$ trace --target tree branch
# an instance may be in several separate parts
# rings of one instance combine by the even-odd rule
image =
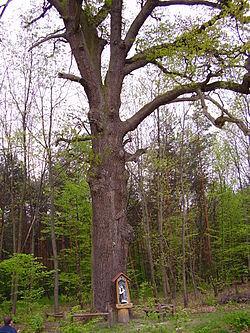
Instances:
[[[94,23],[95,27],[98,27],[105,19],[110,12],[111,10],[111,2],[107,1],[106,0],[104,4],[99,11],[95,16],[94,19]]]
[[[58,75],[59,78],[61,78],[75,82],[77,82],[83,85],[82,78],[69,73],[67,73],[59,72]]]
[[[197,92],[200,99],[203,112],[206,117],[211,121],[214,126],[219,127],[216,124],[215,119],[208,111],[208,109],[206,105],[204,96],[200,89],[197,89]],[[220,126],[219,128],[221,128]]]
[[[80,142],[91,141],[93,138],[93,136],[89,135],[84,135],[86,136],[81,136],[72,138],[70,139],[62,137],[58,138],[57,137],[56,143],[55,141],[56,146],[61,142],[65,142],[69,144],[73,143],[74,142]]]
[[[155,60],[162,59],[167,52],[169,48],[176,48],[180,45],[187,45],[189,36],[193,36],[193,35],[202,33],[208,27],[212,26],[218,20],[223,17],[224,12],[222,9],[219,14],[215,16],[198,27],[196,27],[187,34],[186,32],[182,35],[177,38],[174,42],[170,43],[165,43],[158,45],[154,46],[143,51],[126,60],[126,63],[124,71],[125,75],[129,74],[135,70],[143,67],[150,63],[154,64]]]
[[[60,29],[53,33],[43,38],[32,45],[29,49],[29,51],[45,42],[46,42],[52,39],[64,38],[66,41],[66,35],[67,34],[63,33],[58,34],[59,30],[60,31],[66,30],[63,28],[61,29]]]
[[[49,3],[56,8],[61,15],[62,15],[63,9],[64,6],[62,1],[58,0],[48,0]]]
[[[126,46],[126,54],[129,52],[140,29],[146,20],[151,14],[153,10],[157,7],[165,7],[175,5],[186,5],[190,6],[197,5],[203,5],[208,6],[214,8],[221,9],[221,7],[218,3],[210,2],[212,1],[198,0],[178,0],[162,1],[148,0],[142,8],[140,12],[135,19],[131,25],[128,31],[124,41]]]
[[[195,83],[191,83],[187,85],[181,87],[177,87],[170,91],[166,92],[166,93],[156,97],[154,100],[145,105],[135,114],[130,118],[123,122],[124,135],[130,131],[133,131],[142,121],[159,107],[166,104],[183,101],[177,98],[183,95],[195,93],[199,90],[205,92],[214,91],[218,89],[223,89],[245,94],[250,94],[250,90],[245,88],[242,84],[234,83],[236,82],[217,81],[209,84],[206,80],[203,82]]]
[[[37,17],[31,20],[31,21],[27,23],[26,27],[28,27],[37,21],[45,16],[47,12],[48,11],[52,8],[52,4],[47,5],[47,7],[44,3],[43,8],[43,12]]]
[[[1,19],[7,7],[12,0],[7,0],[7,2],[3,5],[0,6],[1,11],[0,15],[0,19]]]
[[[140,29],[146,20],[150,15],[157,4],[157,2],[153,0],[148,0],[144,6],[142,8],[140,12],[135,19],[131,25],[124,40],[125,45],[126,49],[126,54],[128,53],[131,48]]]
[[[190,6],[197,5],[203,5],[208,7],[217,8],[221,9],[223,7],[219,4],[221,3],[210,2],[212,1],[198,0],[172,0],[168,1],[159,1],[157,2],[157,6],[161,7],[162,6],[167,7],[165,6],[178,5],[186,5]]]
[[[235,123],[244,134],[246,136],[250,136],[250,129],[246,126],[242,120],[234,117],[219,103],[215,100],[209,96],[205,95],[198,89],[197,93],[199,93],[197,95],[189,97],[178,98],[172,101],[171,103],[184,102],[194,102],[199,100],[201,101],[202,109],[204,114],[210,121],[213,125],[221,129],[224,125],[226,121],[227,122]],[[222,112],[222,116],[218,117],[219,118],[214,118],[208,111],[208,109],[205,103],[205,99],[211,102],[217,106]],[[224,112],[228,117],[223,116]]]
[[[142,154],[146,153],[148,148],[141,148],[143,149],[139,149],[133,154],[129,153],[125,151],[125,161],[128,162],[137,162],[139,158]]]
[[[244,134],[246,136],[250,136],[250,129],[247,128],[247,127],[242,120],[234,117],[219,103],[215,100],[209,96],[205,96],[205,99],[208,100],[218,107],[222,112],[222,115],[216,119],[215,118],[213,124],[219,128],[221,128],[224,126],[225,122],[228,122],[235,123]],[[223,116],[223,113],[225,113],[228,117]],[[200,91],[199,97],[201,95],[202,95]]]
[[[192,80],[191,76],[189,76],[185,74],[186,70],[182,73],[175,71],[169,71],[159,62],[155,60],[153,61],[151,61],[151,63],[156,65],[164,74],[169,75],[179,76],[179,77],[188,79],[188,80],[192,81]]]

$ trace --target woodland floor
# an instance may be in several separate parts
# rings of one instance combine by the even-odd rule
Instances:
[[[39,332],[56,333],[76,333],[80,332],[89,333],[104,333],[108,332],[115,333],[157,333],[172,333],[176,332],[191,333],[232,333],[236,332],[245,333],[250,333],[250,302],[244,303],[230,302],[226,304],[219,304],[219,299],[222,299],[223,295],[222,293],[216,301],[207,296],[201,295],[200,300],[194,300],[194,298],[190,297],[188,308],[183,309],[181,300],[181,296],[176,302],[176,313],[158,317],[158,313],[152,313],[146,317],[143,306],[135,305],[132,310],[130,323],[126,324],[115,323],[113,327],[109,329],[107,321],[101,318],[85,324],[82,322],[74,322],[73,325],[68,322],[64,322],[61,320],[53,321],[51,318],[44,323],[44,329]],[[245,284],[243,288],[241,287],[239,291],[240,294],[248,294],[250,298],[250,284]],[[15,328],[21,330],[18,332],[25,333],[21,325],[15,325]],[[61,311],[70,312],[70,307],[64,306]],[[231,290],[227,294],[235,295],[235,290]],[[244,326],[244,320],[248,323],[247,326]]]
[[[231,305],[213,306],[200,306],[196,308],[191,308],[179,310],[175,315],[170,315],[163,318],[157,318],[157,316],[152,316],[146,317],[141,311],[133,310],[133,316],[128,324],[123,324],[115,323],[113,328],[109,328],[107,322],[101,318],[93,324],[79,331],[84,333],[91,332],[99,332],[104,333],[108,332],[119,333],[147,333],[151,332],[168,333],[178,332],[189,333],[231,333],[235,332],[246,333],[250,333],[250,328],[246,329],[236,329],[228,324],[227,323],[225,318],[232,313],[238,313],[243,312],[248,313],[250,321],[250,304],[229,304]],[[65,332],[64,324],[59,321],[47,321],[42,332],[53,333],[58,333]],[[25,333],[21,325],[15,325],[15,328],[20,330],[19,333]],[[69,327],[66,331],[68,333],[78,332],[72,326],[72,331]],[[75,327],[78,325],[82,327],[82,322],[75,323]]]
[[[148,318],[139,311],[137,312],[133,312],[133,317],[128,324],[120,324],[116,323],[113,328],[108,328],[108,324],[103,320],[96,322],[92,328],[83,329],[82,332],[99,332],[106,333],[104,332],[123,333],[147,333],[151,332],[168,333],[178,332],[189,333],[231,333],[235,332],[246,333],[250,333],[250,328],[238,329],[227,324],[224,319],[229,314],[233,312],[237,313],[243,311],[248,313],[250,318],[250,304],[238,305],[211,306],[185,309],[185,312],[179,312],[178,318],[172,315],[166,318],[161,318],[159,319],[154,317]],[[54,333],[56,332],[61,333],[62,329],[59,322],[45,322],[45,328],[42,332]],[[66,332],[76,332],[72,329]]]

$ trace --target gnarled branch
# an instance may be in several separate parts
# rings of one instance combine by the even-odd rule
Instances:
[[[129,153],[125,151],[125,161],[128,162],[137,162],[139,158],[142,154],[146,153],[146,152],[148,148],[141,148],[143,149],[139,149],[133,154]]]
[[[208,119],[213,123],[213,125],[221,129],[225,124],[227,122],[235,123],[239,128],[246,136],[250,136],[250,129],[247,128],[243,121],[239,119],[234,117],[221,105],[215,100],[209,96],[204,96],[200,89],[197,90],[197,91],[200,98],[203,111],[203,112]],[[215,119],[208,111],[208,109],[205,103],[205,99],[208,100],[214,104],[222,111],[222,115],[217,118]],[[227,116],[223,116],[224,112]]]
[[[76,142],[80,142],[91,141],[93,138],[94,137],[90,135],[86,135],[84,136],[74,137],[70,139],[68,138],[61,137],[57,138],[56,143],[55,141],[56,146],[61,142],[65,142],[69,144]]]
[[[183,86],[179,86],[157,97],[153,100],[145,105],[136,113],[130,118],[123,122],[124,135],[130,131],[133,131],[142,121],[159,107],[163,105],[180,101],[182,101],[177,99],[182,96],[186,98],[185,94],[192,94],[197,93],[198,89],[203,92],[207,92],[214,91],[218,89],[223,89],[245,94],[250,94],[249,88],[248,90],[241,84],[233,82],[221,81],[216,81],[209,84],[207,80],[203,82],[193,83],[187,84]]]
[[[250,136],[250,129],[247,128],[247,127],[242,120],[234,117],[229,113],[227,109],[226,109],[219,103],[211,97],[210,96],[206,96],[205,99],[208,100],[217,106],[222,112],[222,114],[224,113],[229,117],[221,116],[216,119],[215,118],[215,123],[219,128],[223,126],[225,122],[228,122],[235,123],[244,134],[244,135],[249,136]],[[217,125],[219,124],[220,126]]]
[[[59,78],[61,78],[75,82],[81,83],[82,78],[69,73],[67,73],[59,72],[58,75]]]
[[[62,28],[51,34],[50,34],[47,36],[43,38],[42,38],[31,46],[29,49],[29,51],[45,42],[46,42],[52,39],[57,39],[62,38],[66,40],[67,40],[66,38],[66,34],[64,33],[59,33],[57,32],[61,31],[65,30],[65,28]]]

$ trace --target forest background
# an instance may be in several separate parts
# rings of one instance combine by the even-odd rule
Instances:
[[[91,270],[92,224],[91,197],[88,184],[89,166],[93,153],[89,142],[81,139],[84,135],[90,135],[88,119],[82,116],[82,110],[87,110],[87,100],[82,90],[75,83],[58,79],[58,72],[72,72],[76,67],[69,48],[63,41],[59,43],[49,39],[46,47],[36,44],[38,35],[47,35],[47,30],[56,13],[45,14],[42,26],[32,22],[32,18],[39,15],[40,8],[34,6],[16,18],[16,23],[10,30],[9,25],[19,13],[18,9],[13,10],[10,3],[1,20],[1,54],[2,64],[0,72],[1,105],[0,194],[1,219],[0,228],[0,301],[5,306],[11,306],[15,315],[18,300],[23,300],[28,304],[45,296],[52,298],[54,290],[55,263],[58,267],[59,299],[69,302],[76,301],[82,306],[91,302]],[[129,247],[127,274],[131,279],[132,299],[142,297],[146,290],[151,290],[154,298],[162,297],[167,302],[176,299],[178,293],[182,293],[184,305],[188,305],[188,295],[191,290],[196,295],[212,287],[215,296],[225,287],[235,283],[246,283],[249,278],[250,259],[249,244],[249,169],[250,165],[249,142],[249,97],[228,92],[223,97],[226,102],[218,112],[213,105],[210,121],[204,116],[204,109],[195,101],[172,105],[161,106],[129,135],[127,146],[129,152],[144,151],[137,159],[126,163],[129,173],[127,210],[129,223],[133,228],[134,238]],[[122,116],[131,115],[146,101],[157,95],[166,84],[166,78],[150,66],[125,80],[122,95]],[[144,32],[140,43],[146,43],[147,29],[156,29],[159,38],[168,32],[162,30],[159,12],[157,17],[152,17]],[[217,129],[210,122],[220,115],[221,110],[237,120],[226,124],[222,129]],[[174,16],[189,26],[191,21],[190,17],[177,9]],[[237,79],[239,64],[235,64],[229,75]],[[133,11],[127,6],[128,16]],[[175,70],[179,69],[175,58]]]

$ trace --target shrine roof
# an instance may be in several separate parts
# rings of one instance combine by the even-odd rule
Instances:
[[[115,282],[121,275],[125,277],[129,282],[130,280],[130,278],[125,274],[121,272],[117,274],[112,280],[112,282]]]

